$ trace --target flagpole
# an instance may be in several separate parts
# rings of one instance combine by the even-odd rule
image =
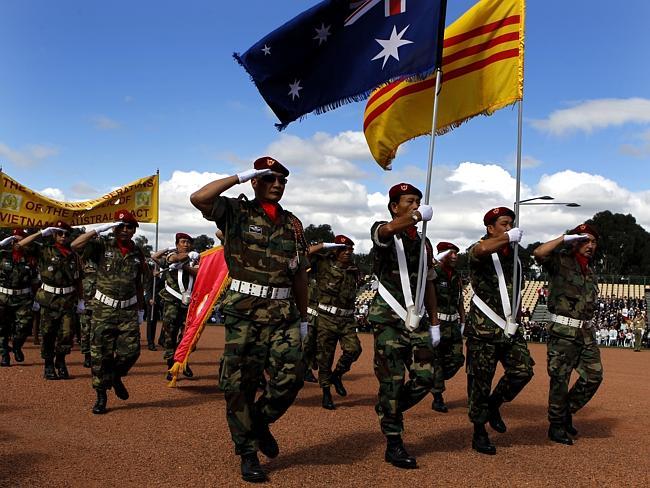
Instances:
[[[157,213],[156,220],[155,243],[155,252],[159,251],[158,250],[159,242],[159,218],[160,210],[159,172],[159,169],[156,170],[157,193],[156,191],[157,199]],[[151,314],[150,316],[153,321],[154,318],[155,299],[156,291],[156,277],[155,273],[158,268],[159,270],[158,263],[154,261],[154,267],[152,273],[152,277]]]
[[[442,56],[443,50],[447,0],[441,1],[438,30],[439,35],[437,49],[437,59],[436,80],[433,107],[431,136],[429,148],[426,187],[424,197],[424,204],[428,206],[429,202],[432,176],[432,170],[434,159],[434,153],[439,95],[442,78]],[[421,277],[423,270],[426,274],[425,248],[427,225],[427,221],[423,221],[422,234],[420,249],[417,282],[415,300],[415,309],[417,314],[421,297],[424,292],[422,288],[423,281]],[[432,317],[431,320],[438,319]]]
[[[520,218],[519,212],[520,204],[521,171],[522,153],[522,138],[523,116],[523,97],[518,103],[518,126],[517,149],[516,182],[516,192],[514,210],[515,214],[514,227],[518,227]],[[518,297],[520,292],[519,288],[518,265],[517,267],[518,259],[519,244],[517,243],[514,248],[514,263],[513,270],[512,293],[512,308],[513,320],[516,320],[518,312]]]

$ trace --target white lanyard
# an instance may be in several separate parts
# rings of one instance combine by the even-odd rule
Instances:
[[[181,267],[180,271],[179,269],[177,275],[177,280],[181,294],[185,292],[186,290],[183,284],[183,275],[184,271]],[[194,279],[194,278],[190,273],[188,285],[187,289],[188,293],[191,293],[193,285]]]

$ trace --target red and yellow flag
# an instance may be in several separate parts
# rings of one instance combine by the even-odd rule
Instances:
[[[481,0],[445,30],[442,65],[443,72],[441,93],[439,97],[436,133],[443,134],[479,114],[488,115],[521,99],[523,95],[524,16],[525,10],[524,0]],[[364,115],[364,133],[373,157],[384,168],[389,167],[399,145],[411,139],[431,132],[435,79],[435,75],[420,81],[406,82],[394,82],[374,91],[368,100]]]
[[[172,379],[169,383],[168,387],[175,387],[179,372],[184,371],[190,355],[194,350],[202,332],[216,302],[228,284],[228,269],[224,257],[224,248],[220,246],[205,251],[201,255],[199,268],[192,292],[192,296],[187,315],[182,339],[175,352],[174,359],[175,363],[169,371],[172,375]]]

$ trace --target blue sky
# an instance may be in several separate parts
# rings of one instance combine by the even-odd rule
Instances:
[[[336,134],[361,131],[364,102],[291,124],[282,135],[273,127],[275,120],[247,76],[231,57],[233,51],[245,51],[252,43],[317,1],[291,0],[232,2],[198,1],[129,1],[91,2],[80,0],[5,0],[0,17],[0,115],[0,162],[7,173],[33,189],[55,188],[68,201],[95,196],[160,168],[162,181],[171,179],[173,171],[230,174],[269,149],[279,147],[286,136],[312,142],[316,133]],[[523,153],[530,165],[524,169],[523,180],[534,193],[543,177],[567,171],[600,176],[644,200],[650,185],[650,67],[646,50],[650,43],[650,2],[638,0],[614,3],[604,0],[530,1],[527,6]],[[452,171],[465,162],[500,166],[513,175],[516,140],[516,109],[505,109],[491,117],[480,117],[436,140],[436,163]],[[364,154],[354,151],[346,159],[364,172],[351,183],[360,183],[368,193],[385,192],[391,179]],[[394,163],[396,178],[401,168],[424,168],[429,139],[423,138],[407,144]],[[469,0],[449,0],[447,25],[475,3]],[[302,220],[327,220],[322,209],[313,207]],[[346,212],[332,207],[333,214]]]

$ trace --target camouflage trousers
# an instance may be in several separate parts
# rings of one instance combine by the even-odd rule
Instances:
[[[173,302],[164,300],[163,303],[163,312],[162,325],[164,332],[164,350],[163,357],[165,360],[173,358],[177,346],[181,339],[188,310],[188,307],[182,306],[181,301]]]
[[[235,447],[235,453],[241,455],[256,452],[258,448],[258,442],[255,430],[256,425],[269,424],[279,419],[293,402],[303,385],[304,365],[302,358],[299,324],[299,320],[274,324],[259,323],[225,314],[225,345],[220,377],[220,387],[224,394],[227,408],[226,413],[227,421]],[[269,377],[266,388],[255,402],[257,387],[266,367]]]
[[[318,369],[317,356],[317,338],[318,316],[309,314],[309,323],[308,334],[303,343],[303,360],[307,368],[312,369]]]
[[[404,329],[399,329],[387,324],[373,324],[374,334],[374,371],[379,383],[378,402],[375,407],[379,419],[382,432],[385,436],[400,435],[403,431],[403,412],[415,405],[428,394],[433,384],[433,350],[430,344],[429,334],[427,329],[410,332]],[[410,376],[406,382],[406,373]]]
[[[116,309],[98,302],[93,311],[91,348],[92,372],[92,386],[96,389],[111,389],[114,376],[125,376],[137,360],[140,354],[140,333],[136,308]]]
[[[11,340],[13,344],[22,346],[32,329],[32,301],[28,300],[22,303],[12,304],[0,304],[0,356],[9,352],[8,342]]]
[[[557,336],[551,336],[547,345],[547,368],[550,379],[548,414],[549,423],[564,423],[565,416],[569,413],[573,414],[586,405],[596,392],[603,380],[603,369],[599,349],[595,340],[582,334],[578,334],[574,340]],[[573,370],[577,371],[579,377],[569,390],[569,381]],[[590,330],[584,330],[590,334]]]
[[[467,357],[466,370],[468,378],[468,386],[469,417],[472,423],[486,424],[489,414],[489,400],[491,395],[499,403],[512,401],[532,378],[534,362],[521,333],[519,333],[509,341],[499,342],[491,342],[471,337],[467,338]],[[503,366],[504,372],[493,392],[490,392],[498,361]]]
[[[86,310],[79,316],[80,324],[81,337],[80,346],[81,353],[85,355],[91,353],[92,322],[92,310],[86,307]]]
[[[465,362],[465,358],[463,352],[463,340],[460,331],[460,325],[456,322],[451,322],[441,321],[441,342],[434,350],[434,386],[431,391],[434,393],[441,393],[445,391],[445,381],[450,379],[458,372]]]
[[[316,319],[317,324],[317,346],[318,376],[319,386],[323,388],[331,386],[332,369],[337,343],[341,345],[342,353],[333,372],[342,375],[350,370],[352,364],[358,359],[362,352],[361,345],[356,333],[354,317],[341,317],[329,316],[321,313]]]
[[[41,346],[41,357],[46,360],[54,359],[55,355],[69,355],[71,350],[73,341],[73,331],[72,324],[74,311],[71,309],[59,309],[51,308],[41,305],[40,314],[41,318],[40,323],[40,329],[42,337]]]
[[[634,351],[640,351],[641,349],[643,334],[643,330],[635,330],[634,333]]]

